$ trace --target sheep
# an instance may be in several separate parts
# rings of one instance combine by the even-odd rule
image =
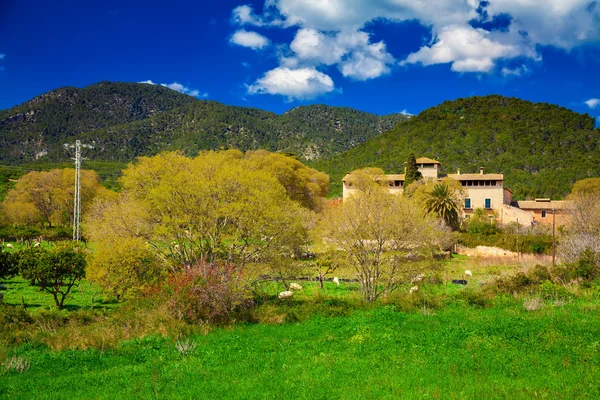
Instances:
[[[411,294],[418,291],[419,287],[418,286],[414,286],[410,288],[409,293],[410,294]]]
[[[36,242],[33,247],[39,247],[40,246],[40,242]]]
[[[338,286],[340,285],[340,281],[338,277],[334,277],[333,279],[333,283]]]
[[[465,278],[472,278],[472,272],[469,270],[465,270],[464,274]]]
[[[418,274],[418,275],[414,277],[411,281],[411,283],[415,283],[419,282],[424,278],[424,274]]]
[[[278,297],[280,298],[278,299],[282,299],[291,298],[293,296],[293,292],[291,291],[286,291],[279,293]]]
[[[8,249],[9,248],[13,249],[15,247],[10,243],[9,243],[5,245]]]
[[[297,291],[302,290],[302,286],[296,283],[291,283],[289,287],[289,289],[293,291]]]

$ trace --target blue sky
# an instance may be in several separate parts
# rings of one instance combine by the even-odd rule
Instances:
[[[428,0],[353,0],[181,1],[62,1],[0,0],[0,109],[5,109],[24,102],[41,93],[63,86],[81,87],[104,80],[163,84],[192,95],[233,105],[250,106],[281,113],[299,105],[318,103],[351,107],[380,114],[404,111],[415,114],[445,100],[492,93],[557,104],[600,118],[600,2],[587,0]]]

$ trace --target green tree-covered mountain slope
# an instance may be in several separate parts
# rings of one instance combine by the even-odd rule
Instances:
[[[67,161],[70,153],[63,148],[64,143],[72,143],[77,139],[93,145],[94,149],[86,149],[86,157],[93,160],[118,161],[131,161],[138,155],[151,155],[167,149],[181,149],[190,154],[195,154],[198,150],[231,147],[243,150],[263,148],[268,150],[293,152],[304,159],[313,159],[338,153],[392,128],[407,117],[399,113],[383,117],[353,109],[314,105],[296,108],[282,115],[252,108],[229,106],[212,101],[202,101],[157,85],[103,82],[82,89],[62,88],[37,97],[23,105],[0,112],[0,164]]]
[[[5,163],[28,162],[46,157],[49,152],[57,153],[52,159],[68,159],[61,148],[64,143],[73,141],[75,136],[82,132],[143,119],[156,114],[196,101],[196,99],[161,86],[141,84],[101,82],[81,89],[70,87],[60,88],[41,95],[17,107],[0,111],[0,162]]]
[[[505,186],[512,189],[516,199],[542,197],[560,198],[568,194],[573,183],[577,180],[593,176],[600,176],[600,130],[594,128],[594,118],[555,105],[537,103],[494,95],[447,101],[397,125],[394,129],[358,145],[349,151],[315,162],[312,166],[330,174],[333,194],[341,195],[341,179],[345,173],[358,168],[371,166],[383,168],[386,173],[401,173],[409,153],[439,160],[442,164],[442,173],[454,173],[459,167],[462,173],[477,172],[481,166],[487,172],[504,172]]]

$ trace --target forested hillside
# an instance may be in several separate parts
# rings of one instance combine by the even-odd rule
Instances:
[[[68,161],[71,154],[63,146],[78,139],[94,148],[87,148],[85,156],[92,160],[118,161],[127,162],[140,155],[152,155],[166,149],[181,149],[191,155],[202,149],[229,147],[244,150],[261,148],[276,151],[292,152],[305,159],[312,159],[341,152],[389,129],[407,117],[401,114],[394,114],[384,117],[351,109],[316,105],[300,107],[281,115],[257,109],[229,106],[212,101],[203,101],[157,85],[104,82],[81,89],[63,88],[52,91],[12,109],[0,111],[0,164]]]
[[[327,159],[312,163],[313,167],[330,174],[333,194],[341,194],[341,179],[346,172],[362,167],[371,166],[383,168],[386,173],[403,173],[403,164],[410,152],[442,161],[442,173],[454,173],[458,167],[464,173],[477,171],[481,166],[488,172],[503,172],[505,176],[505,186],[511,188],[518,199],[541,197],[559,198],[568,194],[573,183],[577,180],[593,176],[600,176],[600,131],[594,128],[594,119],[588,115],[579,114],[559,106],[493,95],[447,101],[399,124],[393,129],[350,150]]]
[[[72,142],[78,134],[91,130],[138,120],[196,101],[196,99],[164,87],[155,85],[102,82],[82,89],[71,87],[60,88],[41,95],[17,107],[0,111],[0,163],[11,164],[34,161],[38,159],[66,161],[69,157],[62,148],[64,143]]]

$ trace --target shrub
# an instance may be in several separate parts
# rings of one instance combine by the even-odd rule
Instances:
[[[533,242],[532,244],[531,242],[530,248],[531,252],[535,254],[542,254],[545,252],[546,248],[546,247],[543,243],[537,242]]]
[[[443,299],[439,296],[434,295],[422,290],[411,293],[404,293],[396,297],[395,305],[398,311],[402,312],[409,313],[425,309],[438,309],[444,306]]]
[[[235,312],[248,307],[251,303],[246,293],[240,269],[233,265],[221,262],[215,262],[209,263],[202,261],[195,265],[187,267],[181,272],[174,273],[168,279],[166,291],[169,295],[168,304],[169,308],[175,317],[191,322],[204,323],[215,323],[219,324],[229,322]]]
[[[576,265],[575,272],[577,278],[581,278],[585,281],[590,282],[600,277],[600,253],[595,253],[588,249],[586,249],[581,255]]]
[[[490,294],[482,290],[465,289],[465,290],[460,291],[456,294],[456,298],[465,302],[469,305],[474,307],[485,308],[489,307],[490,303]]]
[[[539,286],[539,290],[540,294],[544,299],[549,300],[556,300],[569,299],[573,297],[573,294],[566,289],[563,285],[556,284],[550,281],[545,281]]]

